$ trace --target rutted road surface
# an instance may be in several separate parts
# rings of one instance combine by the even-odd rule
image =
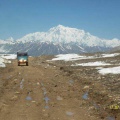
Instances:
[[[6,68],[1,68],[0,73],[0,120],[101,120],[98,116],[94,114],[91,107],[87,104],[86,103],[86,99],[85,101],[82,97],[83,93],[82,87],[83,88],[79,81],[75,80],[74,80],[69,76],[65,76],[61,70],[60,69],[60,68],[53,65],[49,65],[45,62],[41,62],[41,64],[40,65],[34,64],[34,58],[30,58],[29,62],[29,66],[17,66],[17,61],[15,60],[12,61],[12,64],[8,64]]]

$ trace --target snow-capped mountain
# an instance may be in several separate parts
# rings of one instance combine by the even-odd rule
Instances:
[[[51,54],[77,53],[94,52],[103,51],[108,50],[112,48],[120,45],[120,40],[116,39],[108,40],[102,39],[92,35],[89,33],[79,29],[67,27],[60,25],[57,26],[50,29],[46,32],[37,32],[28,34],[19,39],[18,39],[15,41],[12,37],[6,40],[0,40],[0,46],[2,49],[2,51],[9,51],[9,53],[15,53],[18,51],[26,51],[30,53],[32,55]]]
[[[0,38],[0,44],[6,44],[7,42],[8,41],[2,40]]]
[[[33,41],[38,41],[43,42],[48,41],[58,43],[64,43],[77,42],[81,44],[81,45],[90,46],[90,47],[94,46],[98,46],[105,47],[103,46],[110,47],[114,47],[120,45],[120,41],[117,39],[109,40],[101,39],[97,37],[90,34],[90,33],[83,31],[85,30],[80,30],[75,28],[65,27],[61,25],[59,25],[57,26],[52,28],[47,32],[39,32],[28,34],[25,36],[17,40],[19,42],[24,42],[22,43]]]
[[[0,38],[0,44],[13,44],[15,42],[13,38],[11,37],[5,40],[1,40]]]
[[[14,41],[13,37],[11,37],[5,40],[10,43],[10,42],[13,43]]]

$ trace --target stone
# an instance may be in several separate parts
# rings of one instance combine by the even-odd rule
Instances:
[[[59,96],[57,96],[57,100],[60,100],[58,101],[63,100],[63,98]]]
[[[20,94],[20,92],[16,91],[15,94]]]
[[[37,81],[37,85],[40,85],[39,81],[38,83]]]
[[[83,90],[84,89],[89,89],[89,86],[84,86]]]
[[[16,101],[18,98],[18,96],[14,95],[11,99],[11,101]]]

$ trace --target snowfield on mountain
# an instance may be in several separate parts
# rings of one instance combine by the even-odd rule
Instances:
[[[116,38],[110,39],[112,40],[100,38],[96,36],[92,35],[88,32],[86,32],[83,30],[82,30],[75,28],[66,27],[62,25],[58,25],[58,26],[51,28],[46,32],[37,32],[28,34],[18,39],[14,40],[15,39],[11,37],[6,40],[0,40],[0,53],[10,53],[14,54],[16,50],[17,51],[22,51],[29,52],[29,54],[33,56],[46,55],[44,54],[51,55],[63,54],[74,53],[78,54],[83,53],[87,53],[92,52],[90,53],[99,52],[104,52],[112,49],[115,47],[116,47],[120,46],[120,40],[119,40]]]

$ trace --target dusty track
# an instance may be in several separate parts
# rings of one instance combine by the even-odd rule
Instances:
[[[93,113],[92,109],[90,110],[91,107],[87,104],[85,102],[82,98],[83,93],[82,89],[83,87],[78,80],[70,81],[73,79],[69,77],[71,76],[65,76],[59,68],[52,65],[47,66],[47,63],[42,63],[38,66],[34,64],[33,58],[30,58],[29,62],[29,66],[17,66],[17,62],[16,60],[12,62],[12,64],[7,65],[7,67],[1,70],[1,84],[0,88],[1,92],[0,97],[0,120],[101,120],[98,116]]]

